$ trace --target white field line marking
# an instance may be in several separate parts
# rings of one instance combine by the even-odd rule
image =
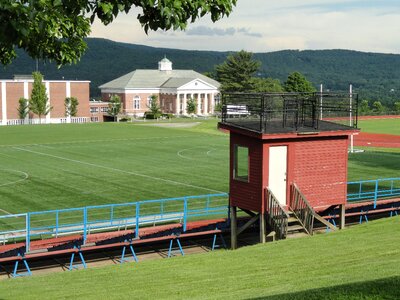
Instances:
[[[22,174],[23,176],[24,174],[24,178],[19,179],[14,181],[2,184],[0,184],[0,187],[6,186],[18,183],[19,182],[23,181],[29,178],[29,175],[25,172],[17,170],[9,169],[0,169],[0,171],[10,171]]]
[[[183,155],[183,152],[194,149],[199,148],[205,148],[208,146],[195,146],[197,147],[193,147],[182,149],[178,151],[177,150],[177,155],[182,158],[187,159],[193,160],[195,158],[193,158]],[[217,150],[214,148],[208,148],[204,150],[209,150],[206,153],[206,155],[210,155],[211,152]]]
[[[77,140],[73,141],[55,142],[45,143],[37,144],[39,143],[31,144],[18,144],[0,145],[0,147],[14,147],[35,146],[55,145],[76,144],[83,144],[103,142],[125,141],[132,141],[151,140],[168,139],[193,137],[193,135],[182,135],[180,136],[166,136],[152,137],[136,138],[132,138],[110,139],[88,140]],[[200,136],[204,137],[208,137],[209,135],[204,134],[202,135],[197,135],[198,138]]]
[[[62,160],[68,161],[80,164],[87,165],[95,167],[123,173],[132,175],[145,178],[157,180],[177,185],[187,186],[188,187],[211,191],[211,192],[224,193],[224,192],[199,186],[184,183],[167,179],[152,176],[134,172],[127,171],[115,168],[100,165],[72,159],[67,158],[59,156],[48,154],[36,151],[25,149],[18,147],[13,147],[13,149],[32,153],[40,155],[45,156],[56,158]]]

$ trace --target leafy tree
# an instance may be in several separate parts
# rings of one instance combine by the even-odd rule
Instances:
[[[214,108],[215,113],[216,112],[220,112],[219,113],[221,112],[223,107],[222,103],[217,103]]]
[[[77,108],[79,104],[79,102],[77,98],[75,97],[68,97],[66,98],[65,99],[65,115],[68,117],[75,117],[77,114]]]
[[[359,109],[360,115],[368,115],[370,113],[370,109],[368,100],[362,100],[360,104]]]
[[[197,104],[196,100],[190,97],[187,101],[187,112],[188,114],[192,114],[196,113],[197,109]]]
[[[381,103],[380,101],[374,101],[372,105],[372,109],[374,113],[379,114],[383,113],[384,109],[384,107]]]
[[[156,95],[152,95],[150,96],[151,100],[150,101],[150,105],[148,105],[148,107],[150,111],[154,118],[159,118],[161,115],[161,109],[158,102],[158,97]]]
[[[265,92],[269,93],[276,92],[282,92],[284,91],[282,86],[279,80],[278,79],[268,78],[260,78],[254,77],[253,79],[252,77],[253,91],[256,92]]]
[[[33,58],[56,60],[58,65],[62,65],[75,62],[81,57],[86,48],[85,38],[89,35],[92,24],[97,17],[103,24],[108,25],[121,13],[127,13],[134,8],[140,8],[142,12],[138,14],[137,18],[146,33],[150,30],[185,29],[189,22],[193,22],[209,13],[213,23],[231,12],[237,0],[211,0],[207,1],[201,0],[182,1],[170,0],[156,1],[120,0],[107,1],[93,0],[43,0],[39,1],[25,0],[10,0],[0,2],[0,60],[2,64],[9,64],[16,56],[15,47],[22,48]]]
[[[400,102],[395,102],[394,105],[394,111],[398,114],[400,114]]]
[[[116,118],[121,111],[122,105],[120,97],[117,95],[112,95],[109,101],[108,110],[108,114],[114,117],[114,122],[116,119]]]
[[[303,75],[299,72],[292,72],[288,77],[285,83],[284,84],[284,88],[286,92],[315,92],[316,90],[312,83],[307,80],[304,75]]]
[[[25,98],[21,97],[19,100],[19,105],[17,109],[19,118],[21,119],[25,119],[29,112],[29,100]]]
[[[221,64],[216,66],[216,78],[221,84],[220,91],[226,91],[237,92],[252,91],[254,87],[254,83],[252,78],[259,69],[261,65],[260,62],[253,59],[253,54],[249,52],[243,50],[236,53],[228,56],[226,60]]]
[[[43,81],[43,77],[41,73],[39,72],[34,72],[32,73],[34,81],[31,94],[31,98],[29,102],[29,110],[35,114],[39,116],[39,121],[41,124],[41,118],[44,114],[45,117],[51,110],[53,108],[49,106],[49,104],[45,86],[42,81]]]

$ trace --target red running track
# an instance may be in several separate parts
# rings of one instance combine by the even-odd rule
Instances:
[[[400,135],[381,134],[369,133],[360,132],[358,135],[354,135],[354,145],[357,146],[380,147],[391,148],[400,148]]]

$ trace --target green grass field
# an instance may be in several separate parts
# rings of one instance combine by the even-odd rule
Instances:
[[[400,217],[393,217],[350,228],[343,231],[303,238],[287,240],[241,248],[234,251],[218,251],[211,253],[119,265],[46,275],[38,275],[28,278],[0,281],[0,298],[5,299],[232,299],[394,299],[400,299],[400,247]]]
[[[106,299],[205,299],[399,299],[400,271],[400,216],[388,219],[376,221],[339,232],[242,248],[235,251],[217,251],[212,253],[99,268],[0,281],[0,299]],[[0,127],[0,209],[12,213],[152,199],[228,191],[228,136],[216,130],[216,120],[209,120],[190,128],[165,128],[141,124],[105,124]],[[349,155],[349,180],[397,177],[400,166],[400,149],[368,148],[367,152]],[[393,122],[380,127],[381,133],[392,133]],[[375,129],[374,121],[362,121],[359,127]]]
[[[373,119],[369,120],[361,120],[358,122],[358,126],[363,132],[380,133],[391,134],[396,135],[400,135],[400,119]]]
[[[216,130],[216,120],[208,120],[190,128],[172,128],[153,126],[149,123],[123,123],[117,124],[109,123],[74,125],[11,126],[0,128],[0,214],[65,208],[114,203],[121,203],[142,200],[205,194],[228,191],[228,135]],[[365,153],[350,155],[349,168],[349,180],[371,179],[390,177],[397,177],[400,166],[400,151],[376,149]],[[368,121],[362,121],[364,126]],[[389,125],[384,129],[389,130]]]

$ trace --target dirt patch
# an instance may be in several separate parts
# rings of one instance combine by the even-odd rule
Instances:
[[[369,133],[364,133],[362,132],[357,135],[354,135],[354,145],[357,146],[380,147],[391,148],[400,148],[400,136],[398,135],[381,134]]]

